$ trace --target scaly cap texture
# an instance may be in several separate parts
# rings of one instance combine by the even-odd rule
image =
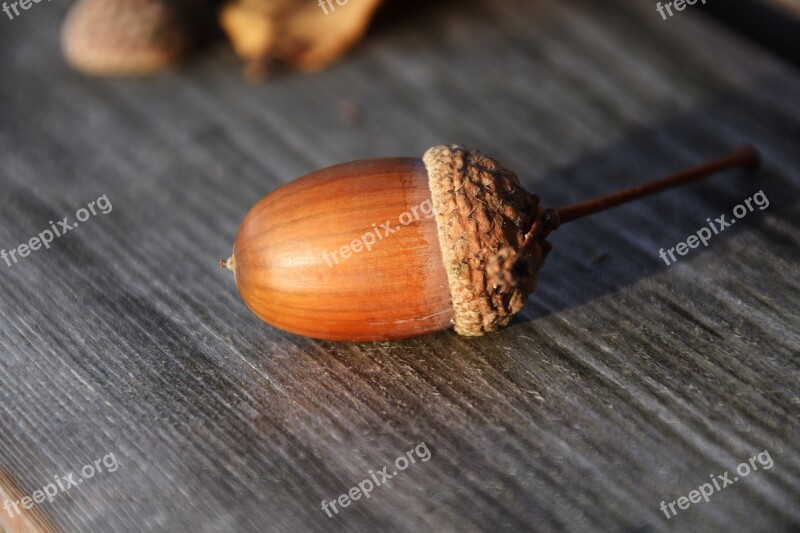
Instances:
[[[520,185],[518,177],[495,160],[478,151],[458,145],[439,145],[429,149],[423,157],[428,173],[440,243],[455,311],[454,326],[457,333],[467,336],[479,336],[503,327],[523,308],[527,297],[535,289],[538,273],[551,246],[545,239],[550,232],[534,222],[541,219],[543,211],[538,205],[538,197],[530,194]],[[536,236],[521,268],[512,270],[514,260],[530,232],[535,232]]]

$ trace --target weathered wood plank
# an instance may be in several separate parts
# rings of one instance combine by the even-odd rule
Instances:
[[[252,86],[240,79],[238,63],[223,45],[164,77],[136,81],[90,80],[70,71],[58,56],[57,30],[65,5],[41,3],[18,19],[0,23],[0,248],[13,248],[104,194],[114,209],[90,220],[10,268],[0,262],[0,471],[25,495],[112,452],[120,465],[36,507],[59,530],[260,531],[387,530],[391,531],[572,530],[789,530],[800,523],[800,396],[800,277],[798,273],[800,78],[795,70],[689,10],[665,24],[647,2],[472,1],[431,7],[381,24],[349,59],[314,77],[282,72],[267,84]],[[231,279],[218,267],[247,208],[278,185],[318,167],[364,157],[419,154],[439,142],[460,142],[484,149],[518,171],[525,185],[554,206],[633,184],[718,154],[744,141],[756,143],[767,163],[757,178],[735,172],[567,226],[552,236],[555,248],[527,308],[510,328],[493,336],[466,340],[451,332],[389,344],[339,344],[294,337],[260,323],[240,302]],[[657,255],[762,189],[770,202],[671,267]],[[433,454],[331,519],[319,508],[423,441]],[[766,449],[774,462],[667,521],[659,507]],[[341,101],[354,102],[363,118],[357,127],[341,117]]]

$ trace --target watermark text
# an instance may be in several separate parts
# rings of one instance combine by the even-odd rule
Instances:
[[[17,500],[6,499],[3,504],[3,508],[11,518],[21,515],[20,506],[27,511],[37,504],[43,503],[46,499],[50,504],[59,493],[68,491],[71,487],[75,487],[98,474],[102,473],[105,466],[107,472],[115,472],[120,465],[112,452],[103,457],[83,466],[79,471],[79,477],[75,479],[75,474],[71,472],[63,476],[54,475],[54,481]]]
[[[682,11],[686,9],[687,5],[695,5],[698,0],[674,0],[666,3],[662,5],[662,3],[658,2],[656,9],[661,16],[663,20],[667,20],[668,15],[670,19],[674,14],[672,10],[673,6],[676,11]],[[704,6],[707,2],[707,0],[699,0]]]
[[[765,470],[771,469],[774,463],[768,451],[764,450],[736,467],[736,475],[731,479],[731,473],[727,471],[720,475],[710,474],[711,483],[704,483],[696,489],[691,491],[685,496],[681,496],[674,501],[668,502],[662,501],[660,505],[661,510],[669,520],[676,515],[679,510],[686,510],[693,504],[700,503],[702,499],[708,504],[712,495],[743,478],[758,470],[759,464]]]
[[[398,471],[402,471],[416,463],[415,455],[422,462],[427,462],[431,457],[431,453],[426,444],[422,442],[414,448],[397,458],[394,463],[394,470],[390,473],[386,471],[391,466],[385,466],[377,472],[369,471],[370,476],[333,500],[329,501],[322,500],[321,509],[331,518],[340,512],[336,505],[342,508],[348,507],[354,501],[359,500],[363,495],[365,499],[371,498],[371,492],[376,488],[388,484],[388,481],[398,475]]]
[[[113,207],[105,194],[81,208],[75,214],[76,222],[70,222],[70,217],[65,217],[56,224],[53,220],[49,220],[50,227],[28,241],[8,251],[4,249],[0,250],[0,257],[9,268],[18,263],[19,259],[27,257],[30,253],[43,247],[49,250],[51,244],[55,238],[60,237],[77,227],[80,222],[84,222],[99,213],[104,215],[110,213]]]
[[[712,222],[711,218],[707,218],[708,226],[702,228],[692,235],[684,242],[677,243],[677,245],[666,250],[662,247],[659,251],[659,255],[664,261],[668,265],[674,264],[677,260],[675,253],[681,256],[685,256],[689,250],[696,248],[702,243],[706,248],[710,239],[736,223],[736,220],[744,217],[749,213],[754,211],[753,204],[761,210],[766,209],[769,205],[769,200],[761,189],[760,191],[737,206],[733,210],[734,219],[726,220],[727,215],[723,214]]]
[[[331,268],[350,258],[354,254],[359,253],[364,250],[372,251],[372,247],[382,240],[423,217],[428,219],[434,216],[434,207],[431,199],[426,199],[418,205],[414,206],[399,216],[399,225],[393,226],[391,219],[382,224],[373,223],[371,230],[336,250],[331,252],[323,250],[322,257]]]

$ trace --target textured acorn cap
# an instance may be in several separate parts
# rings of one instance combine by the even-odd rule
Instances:
[[[538,207],[538,197],[524,190],[515,174],[481,152],[458,145],[439,145],[428,150],[423,158],[428,174],[440,244],[454,307],[454,326],[457,333],[467,336],[479,336],[502,328],[523,308],[527,297],[536,287],[538,273],[551,246],[545,239],[550,232],[534,222],[541,219],[543,210]],[[512,271],[514,260],[530,232],[537,232],[537,237],[530,248],[523,266]]]
[[[69,11],[62,30],[62,47],[66,58],[73,67],[88,74],[97,75],[128,76],[148,74],[169,67],[195,43],[200,26],[194,22],[202,19],[205,14],[201,12],[205,2],[193,0],[79,0]]]

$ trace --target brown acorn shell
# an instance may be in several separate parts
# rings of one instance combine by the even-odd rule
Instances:
[[[383,158],[342,164],[319,170],[284,185],[262,199],[251,209],[241,224],[235,240],[232,267],[243,302],[261,319],[284,330],[316,338],[353,341],[381,341],[417,336],[449,328],[453,317],[449,286],[438,241],[437,227],[431,208],[427,217],[420,206],[431,201],[427,172],[421,160],[413,158]],[[366,235],[375,236],[370,250],[365,249]]]

